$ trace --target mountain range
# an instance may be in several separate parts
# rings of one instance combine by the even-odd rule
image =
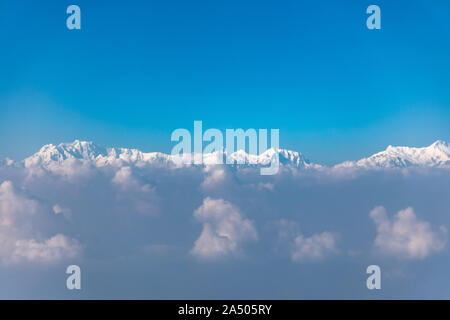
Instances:
[[[121,148],[105,148],[92,142],[75,140],[74,142],[55,145],[51,144],[44,145],[38,152],[20,162],[15,162],[9,159],[0,162],[2,166],[21,165],[28,167],[40,166],[45,167],[61,164],[67,161],[78,161],[89,162],[98,167],[110,165],[165,166],[177,166],[177,156],[156,152],[145,153],[137,149]],[[439,140],[426,147],[388,146],[386,150],[379,152],[368,157],[355,161],[346,161],[335,166],[332,168],[364,168],[368,169],[385,168],[428,167],[450,168],[450,149],[447,142]],[[275,150],[270,149],[260,155],[252,155],[240,150],[230,154],[230,158],[243,161],[248,166],[268,166],[277,152],[281,165],[309,169],[315,169],[326,168],[322,165],[311,163],[301,153],[284,149]],[[217,158],[218,153],[203,154],[203,164],[213,164]]]

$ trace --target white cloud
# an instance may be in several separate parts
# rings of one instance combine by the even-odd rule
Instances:
[[[284,219],[281,219],[275,223],[278,229],[278,234],[281,247],[289,248],[292,261],[297,262],[307,262],[323,260],[330,255],[338,252],[337,247],[337,234],[325,231],[325,232],[314,234],[310,237],[306,237],[300,233],[300,229],[297,222]]]
[[[215,165],[213,166],[206,166],[203,170],[204,174],[205,172],[205,177],[203,182],[201,183],[201,187],[205,189],[208,189],[217,185],[224,182],[226,179],[226,172],[224,167]]]
[[[296,262],[315,261],[323,259],[329,255],[337,252],[336,245],[336,236],[332,233],[328,232],[324,232],[319,234],[314,234],[310,237],[306,238],[302,235],[298,235],[294,240],[294,243],[291,256],[292,260]]]
[[[72,258],[81,254],[81,247],[76,240],[72,240],[61,234],[58,234],[42,242],[36,240],[35,235],[41,233],[33,226],[31,217],[39,212],[41,208],[36,200],[29,199],[26,195],[16,190],[11,181],[5,181],[0,186],[0,261],[4,264],[18,263],[24,261],[49,263],[58,261],[65,258]]]
[[[139,189],[139,184],[137,180],[133,177],[132,172],[130,167],[126,166],[125,167],[121,167],[115,174],[112,180],[112,182],[120,186],[121,188],[126,189],[134,188]]]
[[[289,241],[293,240],[298,234],[300,234],[299,230],[299,226],[297,222],[285,219],[282,219],[277,221],[273,222],[273,224],[278,230],[278,235],[280,239],[282,242]]]
[[[377,235],[374,244],[375,247],[380,253],[385,254],[412,259],[422,259],[434,252],[440,251],[445,247],[447,230],[444,226],[440,226],[438,231],[433,231],[429,223],[418,219],[415,214],[413,208],[410,207],[398,212],[391,221],[387,216],[385,208],[381,206],[377,206],[370,212],[370,216],[376,225],[377,231]]]
[[[198,221],[203,223],[203,229],[201,235],[196,241],[191,253],[199,257],[206,258],[216,258],[225,256],[231,254],[237,253],[242,243],[249,241],[255,241],[259,238],[257,232],[253,224],[250,220],[244,219],[238,209],[230,203],[222,199],[212,199],[208,197],[204,199],[203,204],[194,212],[194,216]]]
[[[36,163],[26,159],[24,165],[25,165],[25,169],[28,175],[28,179],[31,180],[35,177],[41,177],[45,176],[49,173],[62,178],[69,182],[74,183],[81,181],[91,176],[95,173],[95,167],[89,161],[77,159],[67,159],[61,162],[50,162],[46,164],[42,164]]]
[[[158,206],[159,198],[154,187],[147,183],[143,183],[139,177],[135,175],[130,166],[120,167],[112,179],[113,184],[119,187],[120,190],[118,194],[118,198],[127,202],[139,213],[145,215],[155,215],[159,214],[159,210]]]
[[[72,240],[61,234],[58,234],[42,242],[39,242],[34,239],[24,240],[16,240],[15,247],[11,259],[14,261],[19,261],[23,259],[32,262],[56,262],[64,259],[77,257],[81,252],[81,247],[77,240]]]
[[[264,190],[265,189],[270,191],[274,191],[274,189],[275,187],[273,183],[261,183],[263,182],[259,183],[257,188],[260,190]]]
[[[13,184],[11,181],[4,181],[0,186],[0,227],[12,227],[17,221],[25,215],[29,216],[35,213],[37,209],[37,202],[33,200],[24,198],[23,196],[15,192]]]
[[[66,207],[62,207],[61,205],[57,204],[56,203],[53,207],[53,212],[57,215],[62,214],[66,219],[71,220],[72,214],[71,209]]]

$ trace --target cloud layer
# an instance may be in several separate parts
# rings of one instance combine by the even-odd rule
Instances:
[[[109,159],[101,149],[85,158],[69,158],[72,148],[55,162],[53,149],[47,160],[36,157],[25,166],[11,162],[0,166],[0,271],[9,281],[0,292],[0,297],[11,297],[11,290],[23,275],[14,270],[29,267],[32,277],[50,283],[69,264],[79,264],[89,272],[89,297],[134,297],[175,298],[174,293],[185,294],[177,298],[221,298],[226,293],[235,298],[229,288],[238,288],[242,298],[284,298],[301,297],[342,298],[344,287],[351,291],[347,297],[367,297],[361,290],[360,275],[370,263],[381,264],[384,274],[404,274],[423,279],[420,285],[429,286],[440,272],[426,273],[422,270],[447,269],[450,260],[446,239],[446,226],[450,225],[449,207],[450,172],[442,168],[408,168],[373,170],[351,170],[347,168],[311,169],[284,165],[275,176],[261,176],[258,167],[206,166],[181,167],[158,165],[164,158],[157,154],[143,155],[136,151],[114,150],[121,158]],[[393,276],[390,281],[396,282],[384,297],[403,297],[402,277]],[[34,297],[42,297],[40,285],[29,284],[25,292],[34,292]],[[389,218],[384,208],[408,208]],[[113,283],[116,289],[104,288],[106,282]],[[55,289],[53,297],[61,297],[60,289]],[[335,279],[330,285],[324,274]],[[157,292],[151,291],[153,285],[159,288]],[[46,277],[41,272],[51,270]],[[25,297],[19,292],[14,297]],[[411,261],[422,264],[420,268]]]

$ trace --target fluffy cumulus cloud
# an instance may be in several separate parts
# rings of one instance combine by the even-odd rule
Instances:
[[[34,239],[22,240],[17,240],[15,243],[15,247],[11,257],[13,261],[27,260],[33,262],[54,262],[69,258],[76,258],[81,252],[81,246],[77,240],[70,239],[62,234],[58,234],[44,241],[39,242]]]
[[[26,223],[26,221],[18,221],[23,220],[28,216],[35,214],[37,210],[37,202],[31,199],[27,199],[15,191],[12,181],[4,181],[0,186],[0,227],[14,228],[15,225],[21,223]]]
[[[370,213],[370,217],[375,223],[377,230],[377,235],[375,239],[374,246],[380,253],[390,255],[412,259],[422,259],[433,253],[441,251],[445,247],[447,230],[444,226],[440,226],[437,230],[433,230],[430,223],[418,219],[415,214],[413,208],[410,207],[400,211],[394,216],[392,220],[388,218],[385,208],[381,206],[377,206]]]
[[[204,180],[200,186],[204,189],[209,189],[214,187],[222,183],[226,180],[226,168],[222,166],[216,166],[210,165],[212,166],[206,166],[203,170],[205,176]]]
[[[132,189],[140,189],[141,187],[136,178],[132,175],[132,171],[130,167],[126,166],[121,168],[115,173],[115,174],[112,180],[112,182],[116,184],[122,188],[123,190]]]
[[[258,238],[258,234],[253,224],[250,220],[243,218],[239,210],[229,202],[222,199],[212,199],[208,197],[204,199],[203,204],[193,212],[197,221],[203,223],[203,229],[200,236],[196,241],[191,253],[202,258],[217,258],[237,253],[243,243],[250,241],[256,241]]]
[[[117,170],[117,171],[112,179],[112,183],[118,187],[118,199],[124,202],[125,206],[133,207],[138,213],[145,215],[157,215],[159,212],[158,204],[159,200],[155,188],[148,183],[143,182],[141,177],[134,173],[131,167],[125,166]]]
[[[338,234],[326,231],[321,233],[316,233],[309,237],[306,237],[300,233],[298,223],[286,219],[282,219],[276,223],[278,230],[278,234],[281,241],[280,245],[289,247],[292,261],[301,263],[306,262],[320,261],[323,260],[327,257],[338,252],[337,247],[337,235]]]
[[[0,186],[0,261],[4,264],[11,264],[18,263],[23,261],[48,263],[60,261],[66,258],[73,258],[80,255],[81,251],[81,245],[75,240],[70,239],[62,234],[57,234],[47,239],[39,240],[36,235],[40,233],[33,224],[33,216],[40,214],[42,209],[37,201],[29,198],[24,194],[16,189],[11,181],[4,181]]]
[[[24,161],[24,164],[28,175],[28,179],[33,179],[33,177],[42,177],[48,175],[52,175],[61,177],[67,182],[72,183],[76,183],[81,181],[95,174],[95,168],[90,162],[82,160],[76,159],[67,159],[61,162],[51,162],[44,164],[39,164],[35,159],[29,158]]]
[[[319,234],[315,234],[310,237],[305,237],[302,235],[298,235],[294,240],[294,244],[291,257],[293,261],[297,262],[314,261],[322,260],[327,256],[333,253],[337,253],[336,244],[336,236],[329,232],[324,232]]]

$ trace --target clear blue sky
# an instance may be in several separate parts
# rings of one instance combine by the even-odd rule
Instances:
[[[96,0],[56,1],[0,0],[0,157],[22,158],[38,150],[43,144],[65,142],[76,139],[91,140],[106,146],[136,147],[146,151],[170,151],[173,145],[170,141],[170,132],[179,127],[192,129],[194,120],[202,120],[206,128],[280,128],[280,146],[302,152],[313,161],[328,164],[362,157],[385,148],[389,144],[419,146],[427,145],[438,139],[450,141],[450,1],[320,1],[230,0],[100,1]],[[366,7],[371,4],[379,4],[382,14],[382,30],[372,32],[366,28]],[[81,6],[82,30],[70,32],[66,27],[66,9],[71,3]]]

